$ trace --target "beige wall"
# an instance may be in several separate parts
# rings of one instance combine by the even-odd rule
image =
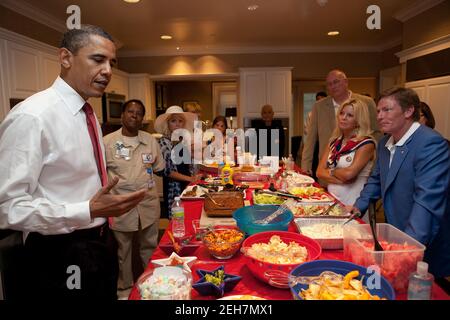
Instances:
[[[318,78],[324,78],[328,71],[336,67],[345,70],[349,77],[376,77],[381,67],[381,53],[364,53],[289,53],[267,54],[241,54],[219,55],[191,56],[143,57],[123,58],[119,58],[119,68],[127,72],[134,73],[146,72],[152,75],[172,75],[237,73],[239,67],[294,67],[293,72],[293,79]]]
[[[62,33],[19,14],[7,8],[0,6],[0,27],[1,27],[20,34],[56,47],[59,47],[62,37]]]
[[[432,40],[450,34],[450,1],[447,0],[442,3],[405,22],[403,28],[403,50]]]
[[[208,81],[173,81],[171,82],[164,82],[167,86],[167,106],[176,105],[183,107],[183,101],[197,101],[202,108],[202,120],[212,120],[212,82]]]

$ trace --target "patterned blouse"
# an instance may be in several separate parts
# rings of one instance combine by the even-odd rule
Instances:
[[[168,177],[173,172],[179,172],[183,174],[190,175],[190,172],[186,172],[186,165],[184,164],[178,165],[174,164],[171,157],[173,146],[171,141],[167,137],[163,137],[159,139],[160,146],[162,155],[166,163],[163,176],[164,193],[164,204],[168,210],[168,214],[171,219],[171,208],[175,197],[180,196],[182,192],[187,185],[186,182],[175,180]]]

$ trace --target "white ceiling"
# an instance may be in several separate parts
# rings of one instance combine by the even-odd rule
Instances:
[[[380,51],[400,44],[402,35],[402,22],[392,17],[418,1],[407,0],[142,0],[136,4],[129,4],[120,0],[0,0],[0,4],[5,3],[19,8],[21,12],[29,12],[53,21],[62,29],[68,16],[66,9],[69,5],[76,4],[81,8],[82,23],[101,25],[121,43],[120,56],[141,55],[167,55],[217,53],[281,52],[330,51]],[[369,30],[366,26],[366,21],[370,14],[366,13],[367,7],[374,4],[381,8],[381,30]],[[325,35],[332,30],[339,30],[341,34],[335,38]],[[173,35],[173,40],[164,41],[159,38],[163,34]],[[256,4],[260,7],[254,11],[248,11],[247,6]],[[325,1],[324,7],[318,4]],[[177,52],[176,47],[181,47]]]

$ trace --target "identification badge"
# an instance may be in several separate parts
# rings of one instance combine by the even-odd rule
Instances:
[[[142,160],[143,164],[152,164],[154,161],[152,154],[148,153],[142,153]]]
[[[119,141],[116,141],[115,146],[115,157],[118,158],[122,158],[126,160],[130,160],[131,159],[130,154],[130,150],[124,146],[123,142]]]
[[[155,186],[155,182],[153,178],[153,169],[150,167],[149,166],[146,170],[148,175],[147,185],[148,189],[150,189],[154,187]]]

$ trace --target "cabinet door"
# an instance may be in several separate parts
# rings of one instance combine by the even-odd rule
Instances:
[[[106,92],[125,95],[127,100],[129,95],[128,76],[123,72],[113,69],[113,74],[110,82],[106,90]]]
[[[243,113],[241,116],[257,117],[261,117],[261,108],[266,102],[266,73],[263,71],[251,71],[247,72],[243,72],[241,75],[241,105]]]
[[[428,90],[428,97],[427,101],[433,113],[436,123],[435,129],[442,134],[445,138],[450,139],[450,82],[442,83],[430,84]]]
[[[60,69],[61,69],[59,60],[56,54],[52,55],[44,53],[42,53],[41,58],[41,65],[42,69],[41,78],[41,90],[43,90],[50,87],[60,73]]]
[[[292,85],[291,76],[291,71],[267,71],[266,76],[266,81],[267,103],[272,105],[276,117],[289,117],[290,113]]]
[[[7,64],[10,87],[10,97],[17,98],[26,98],[39,91],[40,89],[40,81],[39,76],[40,72],[39,67],[39,52],[36,50],[31,48],[7,41],[7,48],[8,66]]]

